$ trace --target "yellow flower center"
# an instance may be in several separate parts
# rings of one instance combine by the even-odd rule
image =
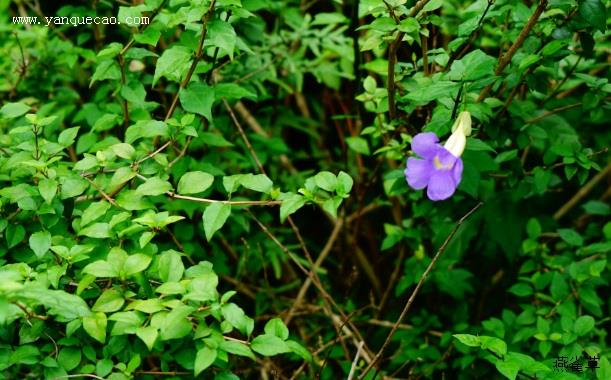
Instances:
[[[440,161],[438,156],[435,156],[433,162],[436,169],[441,170],[450,170],[452,166],[453,165],[443,165]]]

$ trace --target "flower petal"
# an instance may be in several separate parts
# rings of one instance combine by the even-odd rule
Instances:
[[[433,201],[444,200],[448,198],[454,194],[457,185],[453,177],[453,173],[450,171],[435,171],[431,176],[429,180],[427,192],[427,196]]]
[[[457,187],[460,183],[462,179],[463,165],[463,161],[459,158],[458,158],[452,170],[453,179],[454,179],[456,186]]]
[[[431,162],[427,160],[423,160],[412,157],[407,159],[407,165],[405,171],[406,180],[410,187],[414,189],[418,190],[422,189],[426,187],[429,181],[430,177],[434,170]]]
[[[421,133],[414,136],[412,142],[411,147],[414,152],[418,155],[423,158],[433,159],[439,147],[438,144],[439,140],[435,133],[431,132],[424,132],[426,133]]]

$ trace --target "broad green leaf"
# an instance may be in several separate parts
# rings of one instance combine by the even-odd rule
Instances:
[[[206,208],[203,214],[203,218],[204,230],[206,238],[209,242],[211,240],[215,232],[216,232],[224,225],[228,218],[231,213],[231,206],[227,204],[219,203],[213,203]]]
[[[252,350],[264,356],[272,356],[284,353],[290,352],[292,350],[287,343],[283,340],[275,335],[264,334],[258,336],[254,338],[251,344]]]
[[[114,312],[120,309],[123,305],[125,301],[121,293],[116,290],[111,288],[104,291],[98,298],[95,303],[92,307],[92,311],[97,312],[102,312],[107,313]]]
[[[607,19],[606,14],[606,9],[605,5],[602,0],[580,0],[579,3],[579,12],[585,21],[596,28],[602,32],[606,31],[606,23]]]
[[[90,316],[83,317],[83,327],[86,332],[92,337],[98,341],[103,344],[105,342],[106,334],[107,318],[105,314],[101,312],[97,312]]]
[[[316,185],[322,189],[331,192],[335,192],[337,185],[337,179],[336,175],[330,172],[326,171],[321,171],[323,172],[318,173],[314,178]]]
[[[38,189],[42,197],[47,204],[52,204],[51,203],[57,192],[58,188],[58,182],[53,179],[41,179],[38,184]]]
[[[181,257],[179,253],[174,251],[166,251],[160,255],[158,263],[158,269],[159,275],[162,281],[166,283],[169,282],[177,282],[181,280],[183,276],[185,268]]]
[[[158,177],[153,177],[148,179],[136,189],[136,192],[141,195],[155,196],[160,195],[172,190],[172,186],[169,182],[162,179]]]
[[[232,25],[225,21],[218,19],[208,22],[208,37],[206,40],[206,46],[210,45],[218,47],[224,53],[233,58],[234,49],[237,42],[237,35]]]
[[[473,347],[479,347],[481,344],[480,338],[476,336],[468,334],[455,334],[452,336],[462,343],[468,346]]]
[[[274,318],[267,322],[264,328],[265,333],[271,335],[275,335],[283,340],[287,340],[289,336],[289,330],[280,318]]]
[[[92,275],[96,277],[117,277],[119,274],[111,264],[103,260],[99,260],[87,265],[83,270],[83,273],[87,273]]]
[[[197,351],[197,352],[194,364],[194,373],[196,377],[203,371],[212,365],[215,360],[217,356],[217,351],[207,347],[203,347]]]
[[[352,136],[354,137],[350,137],[346,138],[346,142],[350,148],[351,149],[356,152],[362,154],[366,155],[370,155],[370,151],[369,146],[367,140],[362,137],[358,136]]]
[[[71,127],[73,128],[68,128],[62,131],[59,136],[58,139],[58,144],[63,145],[61,146],[67,147],[73,144],[80,128],[81,127]]]
[[[7,103],[0,109],[0,113],[2,114],[4,118],[15,118],[23,115],[30,110],[31,107],[25,104],[16,102],[18,103]]]
[[[241,332],[246,335],[250,335],[254,328],[254,321],[244,313],[244,312],[240,307],[233,303],[229,303],[221,306],[221,313],[224,319]]]
[[[481,348],[489,350],[502,357],[507,353],[507,346],[505,342],[499,338],[486,336],[480,336],[479,338],[481,342]]]
[[[579,317],[575,322],[574,326],[574,330],[575,332],[578,336],[582,336],[585,335],[591,331],[594,327],[595,326],[595,322],[594,318],[588,315],[587,315]]]
[[[108,210],[109,210],[111,206],[109,202],[103,201],[98,201],[100,202],[95,202],[89,205],[85,210],[81,218],[81,227],[87,226],[90,223],[105,215]]]
[[[262,174],[252,175],[254,174],[245,175],[239,179],[240,184],[246,188],[257,192],[268,193],[272,191],[273,183],[266,175]]]
[[[184,337],[192,331],[193,327],[191,323],[187,318],[196,308],[184,305],[180,305],[172,310],[166,315],[160,328],[162,340],[179,339]]]
[[[151,257],[143,254],[133,254],[128,257],[124,264],[124,270],[126,276],[130,276],[143,271],[148,267],[152,259]]]
[[[162,121],[154,120],[141,120],[132,125],[128,127],[125,133],[125,143],[131,144],[137,140],[141,138],[149,138],[153,137],[160,136],[164,137],[168,135],[168,128],[166,123]]]
[[[484,53],[483,51],[477,49],[465,55],[462,59],[457,60],[453,63],[449,74],[449,79],[457,81],[472,81],[480,79],[487,76],[493,76],[497,59]]]
[[[181,178],[178,184],[177,189],[179,194],[191,194],[198,193],[202,192],[206,190],[213,184],[214,178],[211,174],[200,171],[192,171],[184,174]]]
[[[290,194],[282,199],[282,203],[280,207],[280,218],[281,222],[285,221],[287,217],[294,213],[306,204],[307,201],[306,198],[301,195],[297,194]]]
[[[29,246],[34,252],[38,258],[42,258],[51,246],[51,234],[47,231],[41,231],[34,233],[30,236],[29,241]]]
[[[156,327],[148,326],[146,327],[140,327],[136,329],[136,334],[146,345],[150,352],[152,350],[155,342],[158,336],[158,330]]]
[[[80,236],[85,236],[98,239],[103,239],[111,237],[111,226],[107,223],[95,223],[80,230],[78,234]]]
[[[219,346],[219,348],[227,352],[235,355],[248,357],[255,360],[255,356],[249,346],[243,343],[235,341],[223,341]]]
[[[165,49],[161,56],[157,61],[153,79],[153,87],[161,77],[165,77],[171,81],[179,82],[183,73],[187,70],[189,64],[192,57],[192,51],[186,47],[178,45],[173,45],[171,48]]]
[[[572,229],[560,229],[559,228],[558,233],[561,239],[567,243],[573,246],[582,246],[583,244],[583,239],[581,235],[574,230]]]
[[[210,87],[204,83],[195,82],[192,83],[180,92],[180,101],[182,106],[185,111],[198,114],[205,117],[208,121],[212,121],[212,106],[215,99],[215,95],[214,88]]]
[[[66,371],[70,371],[77,367],[81,360],[81,351],[79,348],[65,347],[60,350],[57,360],[61,367]]]

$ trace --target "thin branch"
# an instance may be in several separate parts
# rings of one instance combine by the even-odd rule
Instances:
[[[518,36],[512,45],[505,54],[501,56],[495,71],[495,75],[500,75],[516,53],[532,30],[541,15],[547,6],[547,0],[540,0],[539,4]],[[484,88],[480,94],[478,101],[479,102],[486,98],[486,97],[492,88],[492,84]]]
[[[252,157],[261,173],[266,174],[266,172],[264,168],[246,135],[241,125],[237,119],[235,114],[226,99],[223,96],[222,101],[231,118],[247,148],[251,156]]]
[[[362,340],[358,345],[356,354],[351,366],[351,367],[347,380],[352,380],[354,376],[356,368],[357,363],[360,356],[363,345],[363,344]]]
[[[559,209],[555,212],[553,216],[554,220],[559,220],[565,215],[585,197],[589,194],[592,189],[603,179],[609,174],[611,173],[611,162],[606,167],[597,174],[585,185],[566,203]]]
[[[372,368],[381,358],[384,352],[401,323],[407,314],[415,298],[438,259],[445,250],[459,228],[467,218],[471,216],[483,203],[480,202],[462,217],[456,224],[444,242],[441,246],[420,278],[415,288],[412,292],[399,317],[391,329],[382,346],[376,354],[370,364],[365,369],[358,379],[360,380],[364,379],[367,374]]]

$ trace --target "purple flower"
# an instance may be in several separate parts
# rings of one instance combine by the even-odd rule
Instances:
[[[452,134],[445,147],[439,144],[439,140],[435,133],[429,132],[417,134],[413,139],[412,144],[412,151],[422,158],[410,157],[407,160],[407,165],[405,171],[405,175],[409,186],[417,190],[427,188],[427,196],[434,201],[444,200],[453,195],[462,178],[463,164],[459,156],[461,155],[465,145],[466,139],[461,127],[459,131]]]

